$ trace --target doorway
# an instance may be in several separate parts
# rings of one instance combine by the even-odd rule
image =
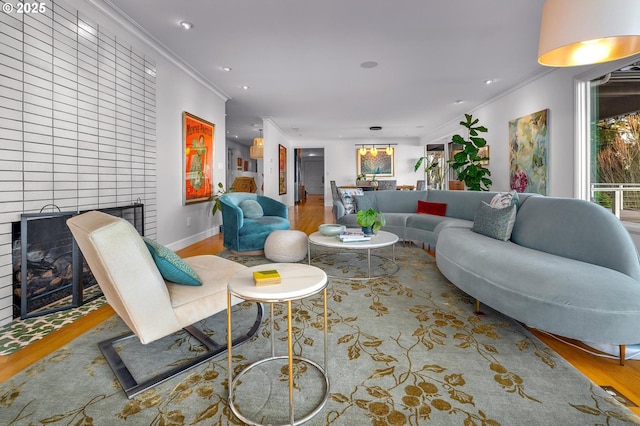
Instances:
[[[324,172],[325,168],[324,153],[324,148],[295,148],[294,153],[296,160],[294,174],[295,202],[298,203],[306,200],[307,195],[318,195],[323,199],[325,192],[325,185]]]

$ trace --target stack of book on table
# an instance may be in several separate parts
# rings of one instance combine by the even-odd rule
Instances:
[[[261,286],[279,284],[281,283],[281,277],[277,270],[264,270],[262,271],[254,271],[253,275],[256,286]]]
[[[336,238],[343,242],[357,242],[370,241],[372,237],[365,235],[363,231],[357,230],[348,230],[336,236]]]

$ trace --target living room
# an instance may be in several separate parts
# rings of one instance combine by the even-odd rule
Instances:
[[[62,14],[72,16],[76,10],[88,26],[80,29],[112,44],[115,58],[120,47],[135,53],[142,59],[142,80],[146,79],[140,132],[133,124],[125,140],[131,141],[128,147],[117,144],[119,136],[107,135],[106,139],[115,141],[98,147],[97,139],[105,134],[74,131],[70,135],[63,123],[68,121],[55,114],[65,102],[56,97],[66,85],[29,69],[40,68],[35,60],[16,60],[24,52],[37,59],[41,49],[31,43],[32,33],[22,39],[19,20],[15,15],[3,14],[1,31],[6,40],[0,52],[7,61],[2,61],[2,145],[0,149],[0,195],[1,226],[4,243],[0,247],[3,267],[0,278],[0,326],[13,320],[13,276],[11,262],[11,228],[23,212],[37,212],[46,205],[55,204],[63,211],[111,207],[140,200],[145,206],[145,234],[176,251],[218,233],[221,216],[211,216],[211,203],[184,205],[182,170],[182,112],[188,111],[215,124],[213,167],[213,182],[223,181],[227,167],[227,141],[236,143],[227,124],[227,104],[230,97],[155,40],[147,32],[123,18],[108,2],[70,0],[51,3],[52,10],[63,9]],[[399,184],[411,184],[423,177],[413,171],[413,164],[423,153],[425,144],[446,141],[459,130],[458,122],[469,111],[489,129],[488,139],[491,145],[492,191],[509,190],[508,123],[515,118],[545,109],[549,110],[549,144],[548,196],[589,199],[585,137],[578,126],[586,83],[640,59],[638,55],[610,63],[572,68],[543,68],[498,91],[487,101],[457,105],[452,103],[441,108],[455,111],[447,120],[432,123],[418,131],[420,136],[366,136],[358,138],[324,137],[300,137],[273,117],[264,116],[259,124],[265,139],[264,157],[259,165],[264,184],[263,194],[294,206],[293,190],[280,194],[278,187],[278,146],[283,145],[292,156],[294,148],[324,148],[326,159],[324,204],[331,205],[330,180],[343,185],[354,185],[356,176],[356,149],[359,144],[396,143],[396,178]],[[99,123],[89,127],[117,135],[120,118],[114,112],[112,120],[95,116]],[[527,17],[538,26],[543,0],[534,2],[539,14]],[[293,188],[293,165],[288,162],[288,188]],[[461,67],[480,58],[465,59],[461,52]],[[145,147],[142,154],[133,149],[139,142]],[[383,123],[362,122],[364,131],[371,125]],[[485,78],[498,78],[493,87],[500,85],[499,76],[489,75]],[[82,145],[82,135],[88,135],[86,142],[95,145]],[[257,57],[256,66],[264,65],[264,58]],[[75,100],[81,101],[82,91],[77,89]],[[45,98],[44,105],[28,99]],[[530,40],[528,47],[537,46],[537,40]],[[89,55],[96,65],[102,60]],[[427,110],[413,113],[428,116]],[[33,116],[47,117],[43,122]],[[438,70],[445,77],[447,70]],[[535,47],[531,52],[535,62]]]
[[[14,74],[22,67],[19,60],[8,61],[4,73],[13,78],[5,80],[5,124],[3,134],[6,143],[0,148],[4,162],[2,200],[4,236],[10,234],[9,224],[18,221],[22,212],[37,212],[45,205],[54,204],[64,210],[96,206],[105,207],[140,200],[147,205],[146,234],[174,249],[179,249],[217,232],[220,218],[209,215],[209,207],[205,204],[183,205],[180,175],[181,143],[181,116],[183,111],[191,111],[215,124],[213,171],[214,182],[223,181],[227,165],[225,139],[236,141],[225,127],[225,95],[130,23],[100,1],[92,7],[82,2],[69,2],[70,8],[79,10],[86,19],[148,58],[155,67],[143,75],[153,79],[155,110],[149,109],[147,132],[141,139],[149,139],[147,155],[131,163],[121,160],[129,151],[119,152],[117,174],[135,176],[147,183],[131,185],[132,178],[117,184],[115,176],[115,143],[105,144],[107,165],[92,157],[97,136],[91,135],[94,146],[87,149],[88,154],[82,154],[82,141],[78,144],[73,134],[67,144],[64,139],[65,125],[58,130],[49,118],[41,128],[36,115],[33,126],[24,128],[31,136],[23,137],[20,116],[15,113],[22,110],[22,77]],[[587,82],[639,59],[632,57],[619,61],[592,66],[560,68],[543,68],[514,85],[505,93],[502,88],[492,100],[473,106],[473,113],[489,130],[493,190],[509,190],[508,121],[544,109],[549,109],[549,145],[548,195],[566,197],[588,198],[585,137],[575,128],[578,117],[577,95]],[[340,185],[353,185],[355,178],[356,147],[358,143],[385,142],[385,138],[365,137],[351,140],[340,138],[293,138],[272,118],[265,116],[261,124],[266,143],[264,158],[259,166],[263,176],[264,194],[292,205],[293,191],[280,195],[276,184],[278,145],[283,145],[293,154],[293,148],[324,148],[327,158],[325,176],[325,204],[331,205],[329,181],[334,180]],[[422,177],[411,169],[415,161],[422,155],[425,144],[445,141],[459,129],[458,123],[469,106],[446,106],[459,112],[446,122],[437,122],[425,129],[418,129],[420,137],[396,137],[388,141],[396,144],[396,178],[399,184],[411,184]],[[6,272],[0,278],[0,325],[11,321],[11,286],[10,261],[6,262]],[[7,57],[16,56],[20,51],[20,26],[8,20],[15,18],[5,13],[7,40],[16,40],[5,46]],[[59,106],[51,94],[51,83],[38,83],[38,76],[26,80],[36,82],[27,88],[28,97],[49,97],[47,109]],[[293,169],[290,161],[287,175],[289,188],[293,188]],[[10,260],[10,244],[4,244],[1,255]],[[53,135],[61,137],[55,149],[51,141]],[[43,95],[38,84],[48,90],[49,95]],[[529,44],[534,47],[538,42],[532,39]],[[115,119],[105,124],[114,127]],[[429,116],[429,111],[418,113]],[[369,122],[362,126],[367,131]]]

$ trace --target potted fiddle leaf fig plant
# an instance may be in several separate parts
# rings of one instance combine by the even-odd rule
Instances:
[[[490,159],[488,156],[483,156],[479,155],[481,149],[487,145],[487,141],[478,134],[488,132],[486,127],[478,125],[479,119],[473,119],[472,114],[465,114],[465,121],[461,121],[460,125],[467,129],[468,139],[460,135],[453,135],[452,142],[463,147],[461,151],[455,153],[452,159],[448,161],[450,167],[456,171],[458,180],[463,182],[469,190],[482,191],[489,191],[492,180],[486,176],[491,176],[491,171],[482,164]]]
[[[386,222],[383,214],[379,211],[374,210],[372,207],[367,210],[360,210],[357,212],[356,219],[357,223],[362,227],[363,232],[367,235],[374,234],[378,232],[381,227],[385,226]]]

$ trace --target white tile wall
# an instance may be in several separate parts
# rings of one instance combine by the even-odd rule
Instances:
[[[145,203],[145,234],[152,237],[156,235],[156,137],[155,66],[152,59],[61,1],[47,2],[46,14],[0,13],[0,326],[12,320],[12,284],[11,223],[20,220],[20,213],[37,212],[47,205],[56,205],[62,210],[72,211],[127,205],[137,201]]]

